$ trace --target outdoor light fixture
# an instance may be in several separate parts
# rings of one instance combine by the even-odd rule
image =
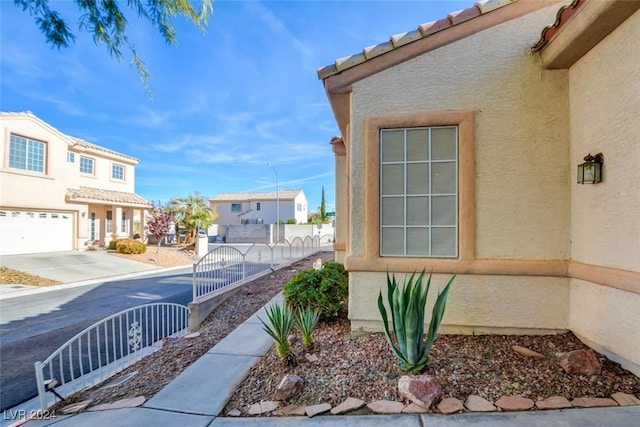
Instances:
[[[602,178],[603,153],[599,153],[593,156],[589,153],[584,159],[584,163],[578,165],[577,178],[577,183],[582,184],[593,184],[601,182]]]

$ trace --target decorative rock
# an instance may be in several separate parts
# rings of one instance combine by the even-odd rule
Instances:
[[[607,398],[599,398],[583,397],[579,397],[581,398],[576,398],[571,401],[572,407],[583,407],[587,408],[592,407],[600,407],[619,406],[615,400]]]
[[[261,401],[250,406],[247,412],[250,415],[260,415],[271,412],[275,411],[278,407],[277,402],[271,401]]]
[[[239,417],[241,416],[241,412],[239,409],[235,408],[233,409],[227,413],[227,416],[232,417]]]
[[[306,415],[306,408],[302,406],[296,405],[289,405],[281,409],[276,410],[273,414],[273,415],[280,416],[302,416]]]
[[[319,360],[317,356],[314,354],[307,354],[309,353],[305,354],[305,358],[308,362],[313,363],[318,361]]]
[[[588,375],[599,374],[601,371],[601,365],[595,354],[592,350],[577,350],[564,353],[559,356],[559,365],[568,373],[572,373]]]
[[[298,338],[297,336],[292,334],[287,337],[288,342],[289,340],[290,345],[293,345],[298,342]]]
[[[629,406],[640,405],[640,399],[636,398],[634,395],[620,392],[618,392],[611,395],[612,398],[621,406]]]
[[[137,396],[137,397],[119,400],[115,402],[97,405],[88,409],[88,411],[98,411],[118,409],[125,408],[131,408],[141,406],[147,399],[143,396]]]
[[[441,388],[436,379],[429,375],[421,375],[417,376],[411,375],[407,375],[399,378],[398,383],[398,394],[427,409],[435,402],[439,400],[442,394]]]
[[[84,401],[83,401],[71,404],[62,408],[62,413],[65,414],[74,414],[82,411],[87,408],[92,401],[93,400],[86,400]]]
[[[194,332],[189,334],[187,334],[182,338],[189,339],[195,338],[200,336],[200,332]]]
[[[367,402],[355,398],[349,397],[343,402],[337,406],[331,409],[331,415],[339,415],[343,414],[359,409],[364,406]]]
[[[302,377],[295,375],[286,375],[281,381],[273,395],[273,400],[279,401],[286,400],[298,394],[302,391],[304,384],[304,380]]]
[[[499,407],[502,409],[509,411],[527,410],[531,409],[534,405],[534,401],[531,399],[519,396],[510,395],[512,396],[503,396],[495,402],[495,406]]]
[[[328,411],[331,409],[331,405],[328,403],[324,403],[316,405],[308,406],[305,409],[306,415],[310,418],[314,416]]]
[[[451,414],[456,412],[463,411],[464,409],[463,403],[459,400],[455,398],[444,398],[437,406],[439,411],[444,414]]]
[[[514,345],[512,348],[515,352],[528,357],[532,357],[540,360],[545,359],[545,356],[540,353],[537,352],[521,346]]]
[[[365,406],[375,413],[380,414],[397,414],[401,413],[404,408],[404,406],[401,402],[384,400],[380,400],[369,403]]]
[[[492,403],[481,397],[476,395],[469,395],[465,401],[464,406],[471,411],[476,412],[491,412],[496,410],[496,407]]]
[[[572,407],[571,402],[563,396],[551,396],[551,397],[538,401],[535,404],[538,409],[561,409],[568,408]]]
[[[402,413],[409,414],[423,414],[428,412],[428,409],[426,409],[420,405],[419,405],[415,403],[411,403],[402,410]]]
[[[162,341],[162,346],[163,348],[172,344],[176,342],[179,339],[176,337],[164,337]]]

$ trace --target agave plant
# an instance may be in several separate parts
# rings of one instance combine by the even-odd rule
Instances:
[[[414,374],[422,372],[429,364],[429,353],[444,314],[449,288],[455,277],[451,278],[443,290],[439,294],[433,307],[431,321],[429,325],[426,340],[423,340],[426,301],[431,281],[431,273],[425,285],[423,281],[425,272],[424,269],[415,281],[415,272],[411,275],[408,281],[401,288],[397,282],[394,274],[391,279],[387,272],[387,298],[390,309],[392,330],[390,332],[387,311],[383,302],[382,292],[380,292],[378,300],[378,307],[382,317],[385,335],[393,353],[399,360],[399,367],[401,371]]]
[[[301,309],[297,311],[297,315],[295,319],[295,327],[301,332],[303,339],[303,345],[306,347],[310,346],[315,342],[312,335],[313,331],[317,325],[320,318],[320,310],[317,308],[313,309],[308,306],[303,310]]]
[[[296,359],[291,347],[288,337],[294,325],[295,319],[293,310],[286,303],[281,306],[278,304],[272,305],[266,308],[268,323],[259,317],[265,331],[274,339],[277,353],[280,358],[288,365],[295,365]]]

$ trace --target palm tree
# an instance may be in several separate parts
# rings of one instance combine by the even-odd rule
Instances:
[[[168,207],[173,213],[176,226],[183,226],[186,230],[186,238],[185,243],[189,244],[194,241],[196,228],[208,228],[217,217],[217,213],[210,205],[206,199],[199,192],[189,193],[186,197],[174,197],[168,203]]]

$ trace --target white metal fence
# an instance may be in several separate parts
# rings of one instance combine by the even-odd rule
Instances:
[[[298,237],[280,244],[254,243],[248,246],[238,245],[220,245],[209,252],[193,265],[193,302],[201,299],[219,290],[234,284],[248,281],[266,270],[273,269],[278,265],[293,259],[301,258],[317,250],[322,246],[333,242],[333,235]]]
[[[53,390],[63,397],[99,383],[121,371],[146,355],[154,352],[162,347],[163,339],[167,337],[178,337],[188,333],[188,308],[179,304],[167,303],[154,303],[135,307],[119,312],[100,321],[80,332],[60,347],[43,362],[36,362],[35,367],[37,386],[41,409],[45,411],[49,405],[55,401],[53,394],[47,395],[47,391]]]

